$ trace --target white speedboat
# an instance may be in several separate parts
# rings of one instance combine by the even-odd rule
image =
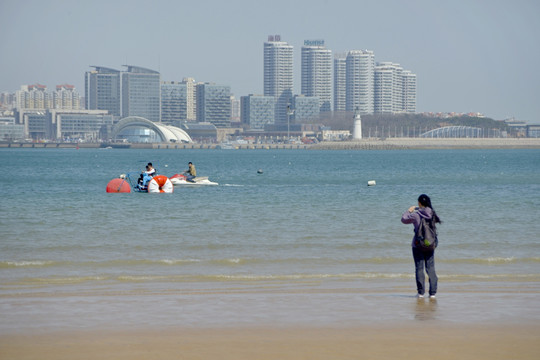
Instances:
[[[185,175],[181,174],[176,174],[172,176],[169,179],[174,186],[187,185],[185,186],[205,185],[209,185],[214,186],[218,185],[218,183],[210,181],[207,177],[195,177],[192,181],[188,181]]]

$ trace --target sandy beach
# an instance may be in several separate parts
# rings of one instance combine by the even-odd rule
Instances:
[[[461,286],[445,286],[446,292],[436,299],[418,299],[406,292],[380,292],[375,287],[370,290],[336,289],[332,291],[288,292],[255,290],[240,297],[232,291],[206,293],[203,297],[193,294],[174,307],[168,307],[167,303],[177,303],[183,294],[147,295],[127,308],[135,293],[103,298],[107,320],[96,326],[91,319],[105,316],[92,307],[92,297],[53,296],[49,304],[36,298],[30,299],[34,312],[32,321],[39,324],[39,317],[44,316],[40,326],[22,328],[14,323],[12,331],[5,326],[0,335],[0,358],[24,360],[102,359],[129,360],[158,359],[220,359],[224,360],[279,359],[415,359],[426,356],[438,359],[540,359],[540,326],[537,308],[538,291],[535,285],[519,284],[512,286],[491,284],[476,292],[462,290]],[[79,309],[73,312],[62,311],[62,304],[68,302]],[[24,298],[11,300],[24,306]],[[214,322],[198,321],[214,317]],[[210,310],[219,304],[220,311]]]
[[[373,326],[367,324],[361,327],[347,328],[299,328],[295,327],[279,328],[146,329],[117,331],[81,331],[40,334],[12,335],[0,337],[1,358],[25,360],[36,359],[48,360],[79,359],[128,359],[132,360],[155,359],[220,359],[224,360],[271,359],[413,359],[424,357],[439,359],[538,359],[540,355],[540,325],[517,326],[513,325],[482,326],[478,325],[458,326],[417,325]]]

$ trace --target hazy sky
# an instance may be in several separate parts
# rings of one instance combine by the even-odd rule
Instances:
[[[165,81],[181,81],[183,77],[193,77],[198,81],[229,85],[236,96],[263,93],[263,45],[269,34],[280,34],[282,40],[294,46],[295,94],[300,92],[300,49],[305,39],[324,39],[327,47],[336,53],[356,49],[374,50],[376,62],[392,61],[417,74],[418,86],[417,112],[479,112],[496,119],[511,117],[531,123],[540,123],[540,0],[445,0],[388,0],[384,1],[340,0],[273,0],[264,2],[253,0],[128,1],[76,0],[0,0],[0,91],[15,92],[21,85],[40,83],[52,90],[58,84],[71,83],[84,96],[84,73],[93,65],[124,69],[123,64],[137,65],[160,71]]]

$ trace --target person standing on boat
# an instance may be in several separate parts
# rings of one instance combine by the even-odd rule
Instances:
[[[191,182],[195,182],[194,179],[196,176],[196,169],[192,162],[189,162],[188,165],[188,169],[183,173],[186,174],[186,180]]]
[[[415,238],[413,236],[412,247],[413,256],[415,264],[415,275],[417,287],[417,298],[423,298],[425,291],[425,282],[424,266],[429,279],[429,292],[430,298],[434,298],[437,291],[438,280],[435,269],[435,260],[434,256],[435,250],[425,250],[416,246]],[[401,222],[405,224],[413,224],[416,235],[422,217],[429,221],[431,220],[434,228],[436,223],[441,223],[441,221],[432,207],[431,200],[426,194],[421,194],[418,199],[418,206],[412,206],[402,214]]]

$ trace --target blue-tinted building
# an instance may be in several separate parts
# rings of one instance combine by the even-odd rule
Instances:
[[[219,128],[230,127],[231,103],[230,86],[211,84],[213,83],[204,83],[196,86],[196,91],[197,95],[196,99],[197,107],[197,122],[208,122]]]
[[[183,82],[164,82],[161,86],[161,121],[166,124],[171,124],[176,121],[185,121],[187,118],[188,99],[187,84]]]
[[[320,114],[320,108],[319,106],[320,100],[318,97],[298,95],[295,95],[292,100],[292,108],[294,112],[291,118],[291,122],[293,121],[298,124],[305,122],[309,122],[318,121]]]
[[[96,70],[90,71],[85,73],[85,93],[86,109],[91,110],[107,110],[109,114],[117,117],[121,117],[121,71],[109,68],[97,66],[91,66]]]
[[[273,96],[251,95],[241,97],[241,120],[242,124],[246,125],[253,130],[264,130],[264,126],[274,124],[275,117],[274,113],[275,109],[275,99]]]
[[[122,82],[122,117],[135,116],[142,117],[154,122],[161,122],[161,86],[160,73],[156,71],[140,67],[128,65],[123,65],[127,67],[127,71],[121,73]]]

